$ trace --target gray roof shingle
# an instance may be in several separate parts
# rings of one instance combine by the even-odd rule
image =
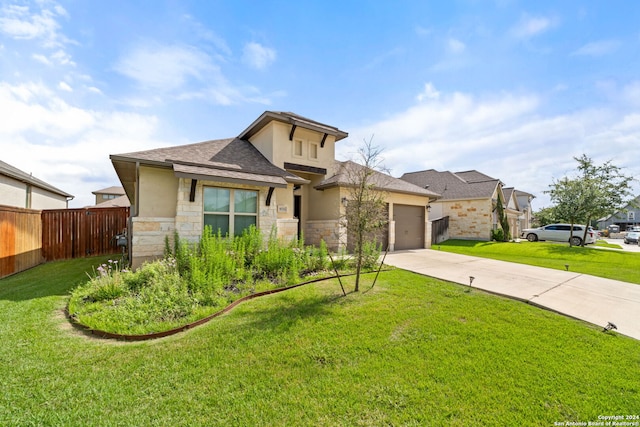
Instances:
[[[411,183],[391,176],[378,171],[372,170],[373,174],[370,178],[376,189],[393,192],[426,196],[432,199],[437,199],[440,195],[432,191],[422,188]],[[336,173],[330,177],[324,180],[318,185],[315,188],[320,190],[337,186],[353,186],[357,179],[359,171],[363,166],[351,161],[340,162],[336,161],[337,164]]]
[[[173,167],[177,174],[186,175],[198,175],[203,177],[220,178],[225,181],[234,180],[250,181],[258,184],[284,186],[288,182],[307,182],[307,181],[271,163],[248,141],[237,138],[228,138],[185,145],[162,148],[130,153],[111,155],[112,161],[139,161],[146,164]]]
[[[491,198],[500,183],[500,180],[492,178],[475,170],[455,173],[447,171],[441,172],[431,169],[422,171],[406,173],[400,179],[409,182],[422,188],[425,188],[441,195],[441,200],[474,199],[487,198]]]

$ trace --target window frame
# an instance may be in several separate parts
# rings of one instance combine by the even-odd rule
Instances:
[[[235,222],[236,217],[254,218],[255,226],[259,227],[259,209],[260,191],[258,190],[239,188],[212,186],[203,186],[202,205],[202,227],[204,232],[205,224],[205,219],[207,215],[227,216],[228,220],[228,228],[226,236],[236,236],[238,235],[235,230]],[[225,190],[229,192],[229,211],[207,211],[205,208],[206,204],[205,200],[206,188],[221,190]],[[255,194],[255,212],[236,212],[236,192],[250,192]],[[212,230],[213,234],[217,234],[218,230]]]
[[[292,149],[292,153],[293,157],[302,158],[304,157],[304,150],[305,140],[301,138],[294,138],[293,140]],[[297,151],[297,149],[299,145],[300,151],[299,155]]]
[[[308,157],[310,160],[317,161],[319,158],[319,144],[318,144],[314,142],[309,142],[308,145]],[[316,154],[313,157],[312,154]]]

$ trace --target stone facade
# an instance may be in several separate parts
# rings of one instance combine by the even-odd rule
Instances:
[[[164,254],[165,242],[165,236],[173,237],[175,227],[175,218],[146,217],[132,217],[132,232],[131,236],[132,242],[132,268],[138,268],[143,262],[159,258]]]
[[[330,250],[337,251],[346,247],[346,242],[347,238],[346,227],[340,223],[340,220],[310,220],[306,222],[306,227],[304,231],[305,244],[318,245],[323,239]]]
[[[491,231],[493,227],[494,220],[493,209],[491,201],[486,199],[480,199],[476,200],[470,200],[448,201],[442,202],[444,215],[450,216],[449,229],[449,238],[454,239],[485,240],[487,241],[491,239]]]

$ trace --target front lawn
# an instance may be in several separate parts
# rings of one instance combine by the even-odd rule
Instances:
[[[599,415],[637,414],[640,407],[640,342],[532,306],[400,270],[382,272],[375,287],[370,290],[371,276],[365,276],[362,292],[343,295],[336,280],[319,283],[245,302],[229,313],[193,330],[159,340],[129,343],[93,339],[72,328],[62,314],[70,290],[87,279],[85,273],[107,261],[104,257],[49,263],[0,281],[0,425],[74,426],[103,425],[347,426],[407,425],[411,426],[528,425],[553,425],[558,422],[595,422]]]
[[[569,247],[568,244],[544,242],[486,242],[452,239],[433,246],[433,249],[487,258],[562,270],[566,269],[565,265],[569,266],[570,271],[634,283],[640,284],[640,253],[636,253],[586,247]]]

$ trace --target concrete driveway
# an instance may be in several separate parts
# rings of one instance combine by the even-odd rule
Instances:
[[[640,340],[640,285],[633,284],[566,271],[550,269],[450,253],[431,249],[389,252],[384,263],[403,269],[468,286],[470,282],[470,277],[474,277],[472,287],[510,297],[604,327],[609,321],[617,325],[617,332]]]

